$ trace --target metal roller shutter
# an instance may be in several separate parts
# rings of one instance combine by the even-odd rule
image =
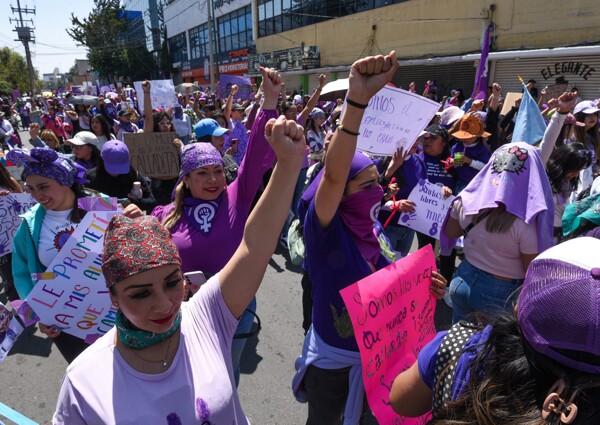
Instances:
[[[493,73],[491,81],[500,82],[504,93],[511,92],[521,92],[521,86],[517,76],[521,76],[525,82],[530,79],[536,80],[536,86],[539,91],[547,85],[552,85],[556,83],[556,77],[562,77],[569,82],[568,88],[570,89],[575,86],[579,89],[579,96],[585,99],[596,99],[600,97],[600,56],[558,56],[560,57],[507,59],[495,61],[492,67]]]
[[[396,85],[406,90],[411,82],[414,81],[416,85],[418,94],[423,92],[427,80],[434,80],[438,89],[438,96],[440,100],[443,95],[449,95],[451,90],[459,88],[463,90],[465,97],[469,97],[473,89],[476,71],[476,63],[472,62],[462,62],[440,65],[419,65],[403,66],[400,60],[400,66],[393,77],[392,82]]]

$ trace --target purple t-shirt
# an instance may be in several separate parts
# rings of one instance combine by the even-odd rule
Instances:
[[[231,258],[241,242],[245,225],[252,203],[261,184],[264,173],[274,164],[275,156],[264,135],[265,127],[269,119],[277,117],[277,112],[273,110],[261,110],[253,126],[246,154],[238,171],[238,178],[225,189],[219,205],[211,222],[211,229],[209,233],[205,233],[193,226],[186,215],[182,214],[181,218],[170,230],[174,242],[178,248],[182,261],[181,269],[185,273],[191,271],[202,271],[210,275],[218,273]],[[174,209],[174,203],[164,206],[157,206],[151,214],[161,221]]]
[[[68,367],[61,389],[53,419],[53,425],[112,424],[232,424],[245,425],[249,423],[242,410],[234,383],[231,359],[231,347],[234,333],[238,323],[226,305],[222,295],[217,275],[208,281],[191,300],[182,307],[181,334],[178,350],[170,366],[161,374],[145,374],[137,371],[128,364],[115,347],[116,331],[114,327],[87,349]]]
[[[445,169],[445,165],[439,160],[441,159],[425,154],[424,152],[420,154],[424,162],[428,181],[433,184],[446,186],[454,191],[456,183],[456,179],[454,175],[449,172]]]
[[[347,350],[358,351],[358,346],[352,330],[350,319],[339,291],[371,274],[371,269],[359,250],[351,235],[346,229],[337,211],[327,230],[322,229],[317,216],[313,199],[309,205],[304,224],[304,235],[306,255],[304,265],[310,276],[312,283],[313,310],[312,315],[313,326],[322,340],[331,346]],[[374,268],[379,269],[386,267],[390,262],[381,254]]]
[[[466,389],[469,381],[471,364],[482,347],[487,340],[491,330],[491,326],[487,326],[481,331],[474,333],[464,347],[464,349],[456,364],[454,377],[452,385],[451,398],[452,401],[456,400]],[[435,368],[439,350],[447,331],[442,331],[421,350],[418,357],[418,367],[420,376],[424,383],[435,393],[436,381],[436,373]]]
[[[473,160],[479,161],[485,164],[489,161],[491,155],[489,149],[481,142],[474,145],[465,147],[462,141],[458,141],[451,149],[451,155],[458,153],[462,154]],[[457,179],[460,182],[468,184],[477,174],[480,171],[466,164],[454,168]]]

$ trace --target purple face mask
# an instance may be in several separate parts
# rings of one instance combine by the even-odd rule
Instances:
[[[378,185],[371,188],[354,193],[341,201],[339,209],[340,218],[348,230],[351,234],[364,258],[372,264],[376,263],[380,254],[380,246],[373,229],[381,206],[381,200],[384,194],[382,187]]]

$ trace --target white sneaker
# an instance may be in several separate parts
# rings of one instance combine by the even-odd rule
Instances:
[[[447,287],[443,297],[443,299],[446,304],[449,308],[452,308],[453,306],[449,290],[449,287]]]

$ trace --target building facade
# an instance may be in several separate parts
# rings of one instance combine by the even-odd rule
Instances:
[[[248,73],[248,62],[247,55],[254,51],[253,22],[251,0],[219,0],[200,2],[196,0],[177,0],[170,3],[164,10],[164,16],[167,32],[169,50],[174,73],[173,78],[176,84],[183,82],[196,82],[202,86],[210,84],[210,72],[209,59],[210,55],[209,12],[209,6],[213,9],[210,14],[213,18],[212,33],[214,62],[219,67],[214,70],[220,74],[244,75]]]
[[[494,5],[480,0],[253,0],[254,20],[254,34],[257,54],[265,60],[272,56],[285,56],[287,52],[311,45],[321,53],[319,66],[289,70],[280,68],[285,78],[287,88],[309,92],[315,87],[320,73],[328,75],[329,80],[347,77],[350,64],[365,55],[384,54],[396,49],[401,65],[392,82],[406,88],[413,80],[421,91],[428,80],[435,80],[439,96],[447,94],[454,88],[462,88],[468,98],[472,90],[484,31],[488,22],[492,24],[491,38],[492,42],[489,71],[490,81],[498,81],[506,91],[520,91],[518,74],[525,80],[535,79],[539,88],[568,80],[569,88],[577,86],[583,98],[600,98],[600,28],[597,24],[600,14],[597,0],[582,0],[569,4],[556,0],[533,0],[527,1],[497,0]],[[251,67],[248,74],[255,75],[256,69]]]

